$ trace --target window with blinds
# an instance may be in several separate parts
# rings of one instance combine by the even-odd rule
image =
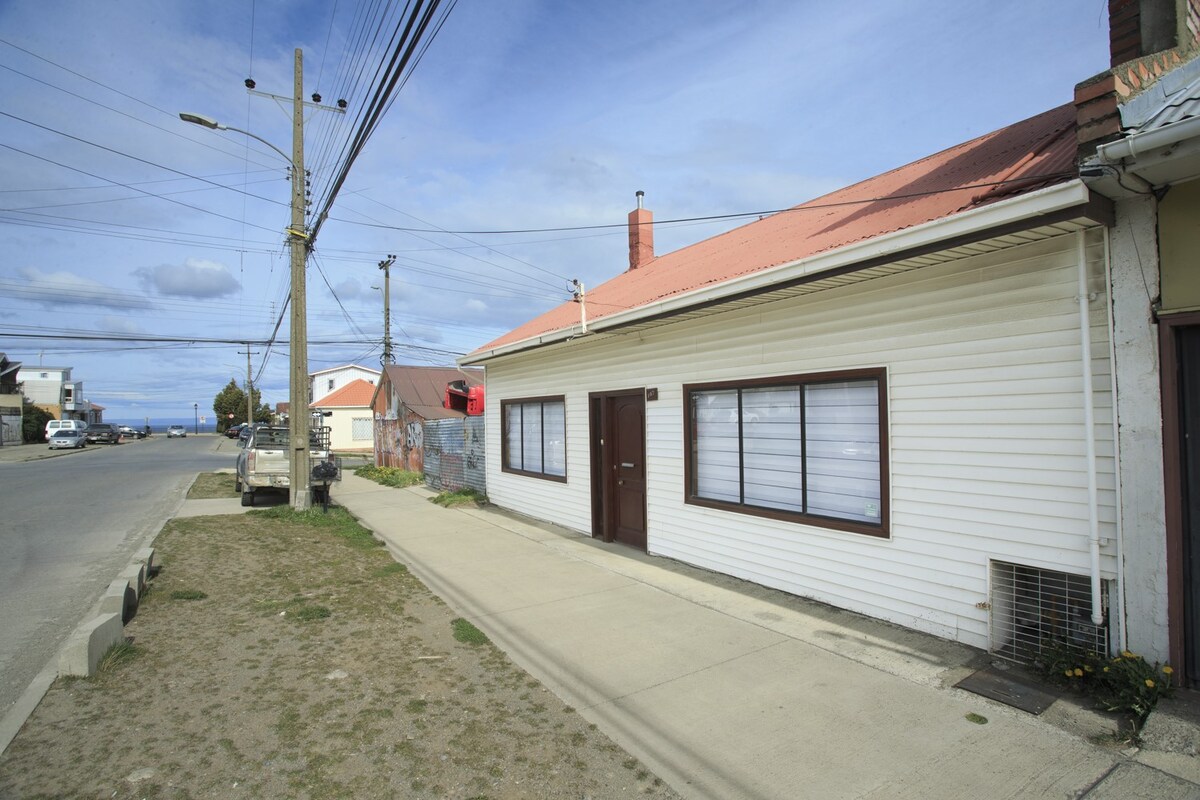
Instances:
[[[878,535],[887,535],[886,448],[886,395],[884,371],[875,370],[684,386],[688,436],[687,465],[687,502]]]
[[[565,435],[565,398],[555,397],[501,401],[502,431],[502,467],[504,471],[557,480],[566,480]]]

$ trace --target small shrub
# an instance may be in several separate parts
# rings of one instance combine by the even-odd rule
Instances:
[[[430,502],[446,507],[451,507],[466,504],[482,504],[487,502],[487,496],[470,488],[465,488],[452,492],[443,492],[432,498]]]
[[[486,635],[467,620],[461,618],[457,618],[451,621],[453,631],[453,635],[456,640],[467,644],[476,645],[486,644],[489,641]]]
[[[192,589],[173,590],[170,595],[171,600],[190,601],[196,601],[206,599],[207,595],[203,591]]]
[[[1168,665],[1150,664],[1140,655],[1125,650],[1111,658],[1090,651],[1050,644],[1043,649],[1042,666],[1047,675],[1066,682],[1078,690],[1093,697],[1101,708],[1108,711],[1129,715],[1139,730],[1161,697],[1170,697],[1173,692],[1173,668]]]
[[[112,645],[101,657],[98,663],[96,673],[101,674],[115,670],[125,663],[132,660],[141,654],[141,650],[127,639]]]
[[[424,477],[422,473],[409,471],[392,467],[379,467],[368,465],[358,468],[353,472],[356,476],[368,479],[389,487],[402,488],[420,484],[424,482]]]
[[[315,605],[305,605],[290,613],[291,618],[304,622],[313,621],[330,617],[332,612],[327,607]]]

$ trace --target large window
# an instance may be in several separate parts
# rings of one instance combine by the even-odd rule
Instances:
[[[687,502],[882,536],[887,536],[886,387],[882,369],[685,386],[685,421],[689,436],[687,458]]]
[[[502,401],[501,406],[503,436],[502,441],[502,467],[504,471],[564,481],[566,476],[565,439],[565,402],[563,397],[552,397]]]

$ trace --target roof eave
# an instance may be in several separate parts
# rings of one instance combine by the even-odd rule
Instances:
[[[844,269],[858,263],[877,262],[880,258],[930,248],[938,244],[973,237],[983,238],[989,231],[1079,208],[1083,211],[1094,199],[1081,179],[1029,192],[1018,197],[997,202],[826,252],[761,270],[593,320],[588,323],[589,334],[629,325],[647,318],[677,313],[698,305],[710,305],[725,299],[771,288],[778,284],[837,269]],[[578,326],[570,326],[489,349],[468,354],[457,360],[460,365],[480,364],[496,358],[567,340],[581,335]]]

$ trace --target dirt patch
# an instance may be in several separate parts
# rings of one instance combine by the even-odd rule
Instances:
[[[340,509],[297,516],[285,507],[241,515],[173,520],[155,544],[162,568],[126,633],[134,644],[94,679],[58,680],[0,760],[0,798],[544,798],[679,797],[638,762],[513,663],[467,620],[461,620]]]

